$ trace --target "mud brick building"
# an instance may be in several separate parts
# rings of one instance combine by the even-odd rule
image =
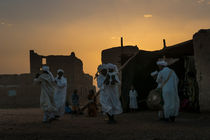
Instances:
[[[87,103],[87,95],[90,88],[95,90],[95,86],[93,84],[93,77],[88,74],[84,73],[83,68],[83,64],[81,60],[75,56],[75,53],[73,52],[69,55],[63,56],[65,55],[52,55],[46,56],[40,55],[33,50],[30,50],[30,73],[24,74],[4,75],[0,75],[0,108],[12,108],[39,107],[40,86],[34,85],[33,80],[36,74],[36,73],[40,72],[40,68],[41,68],[43,64],[47,64],[50,68],[50,69],[55,77],[58,69],[63,69],[65,73],[64,75],[67,79],[68,83],[67,94],[67,101],[71,104],[71,95],[74,89],[77,89],[80,97],[80,101],[81,105]]]

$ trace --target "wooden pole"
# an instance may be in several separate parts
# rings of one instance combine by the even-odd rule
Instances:
[[[123,47],[123,37],[121,37],[121,47]]]
[[[163,41],[163,49],[166,48],[166,42],[164,38]]]

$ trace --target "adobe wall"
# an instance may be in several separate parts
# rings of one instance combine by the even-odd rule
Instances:
[[[59,69],[63,69],[65,73],[64,75],[67,79],[68,83],[67,88],[67,99],[70,104],[71,102],[71,94],[73,93],[74,89],[77,89],[80,97],[80,104],[82,105],[88,102],[87,97],[87,96],[90,89],[94,89],[95,91],[95,88],[93,84],[93,77],[88,74],[83,73],[83,64],[81,60],[76,57],[74,53],[71,53],[71,55],[64,56],[60,55],[60,56],[56,55],[44,56],[40,55],[32,50],[30,50],[30,72],[29,74],[25,74],[17,75],[18,74],[10,75],[0,75],[0,108],[22,108],[39,107],[40,103],[40,86],[33,83],[33,80],[36,74],[36,73],[40,72],[40,68],[42,67],[42,59],[45,58],[46,60],[47,65],[49,65],[50,69],[54,76],[56,76],[58,68]],[[15,95],[10,95],[14,93],[15,91]]]
[[[30,55],[30,73],[32,74],[37,73],[37,71],[41,70],[40,69],[41,64],[42,66],[42,57],[36,53],[32,50],[29,51]]]
[[[128,55],[126,56],[131,56],[140,50],[138,48],[137,46],[125,46],[123,47],[115,47],[108,49],[102,51],[102,53],[101,57],[102,63],[111,63],[115,64],[119,67],[121,64],[121,54]]]
[[[33,75],[29,74],[23,74],[21,75],[0,75],[0,107],[3,108],[24,108],[35,107],[39,107],[40,87],[33,84]],[[12,95],[8,94],[10,93],[8,92],[12,90],[16,92],[16,94]]]
[[[210,111],[210,30],[200,30],[200,31],[196,33],[193,37],[193,41],[195,57],[195,63],[197,71],[197,77],[199,88],[199,94],[200,110],[203,111]]]

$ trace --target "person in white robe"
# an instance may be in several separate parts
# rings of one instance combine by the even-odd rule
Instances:
[[[56,85],[56,89],[54,98],[57,110],[56,117],[58,118],[64,115],[65,111],[66,98],[67,86],[67,79],[63,76],[64,72],[62,69],[58,69],[60,70],[57,70],[57,77],[55,79]]]
[[[163,107],[164,117],[166,121],[170,120],[173,122],[175,121],[175,117],[178,116],[179,112],[180,102],[178,94],[178,81],[179,81],[177,76],[175,72],[171,69],[167,67],[167,62],[166,62],[163,60],[159,61],[158,60],[157,64],[160,70],[158,74],[156,82],[158,83],[158,88],[161,88],[162,90],[163,103]]]
[[[109,109],[109,105],[107,105],[106,96],[104,92],[104,82],[106,78],[107,73],[107,69],[105,64],[100,65],[98,66],[98,70],[96,75],[97,81],[97,85],[100,91],[99,90],[100,98],[99,96],[100,103],[102,106],[102,112],[107,112]]]
[[[114,120],[114,115],[117,115],[122,113],[122,109],[121,104],[119,97],[119,89],[120,81],[118,75],[118,70],[116,65],[109,63],[110,64],[106,64],[106,65],[108,72],[104,81],[104,96],[106,104],[106,108],[105,112],[106,112],[109,118],[109,122],[107,123],[116,123],[115,118]]]
[[[37,74],[35,79],[34,80],[35,83],[39,83],[41,86],[40,104],[41,109],[44,111],[44,115],[43,120],[44,123],[49,122],[50,122],[55,119],[55,112],[57,111],[56,106],[54,101],[55,85],[55,80],[51,72],[50,71],[48,66],[42,66],[42,69],[43,73],[41,75]]]
[[[137,91],[135,90],[133,85],[132,85],[130,90],[129,93],[129,97],[130,99],[129,104],[130,112],[135,112],[136,110],[137,109],[138,109],[137,97],[138,95]]]

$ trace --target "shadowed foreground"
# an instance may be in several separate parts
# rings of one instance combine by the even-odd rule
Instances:
[[[210,113],[197,114],[187,113],[181,113],[180,116],[175,123],[167,123],[158,121],[156,112],[147,111],[129,114],[123,114],[117,117],[118,123],[113,125],[106,124],[102,115],[101,115],[96,118],[89,118],[84,115],[77,116],[65,115],[61,120],[52,122],[51,124],[45,124],[41,123],[42,117],[42,113],[40,109],[17,109],[15,110],[0,110],[0,140],[57,140],[55,139],[64,140],[78,140],[82,139],[87,140],[112,140],[116,139],[123,140],[137,140],[141,139],[156,140],[191,139],[192,140],[198,139],[200,140],[205,139],[209,139],[210,135]]]

